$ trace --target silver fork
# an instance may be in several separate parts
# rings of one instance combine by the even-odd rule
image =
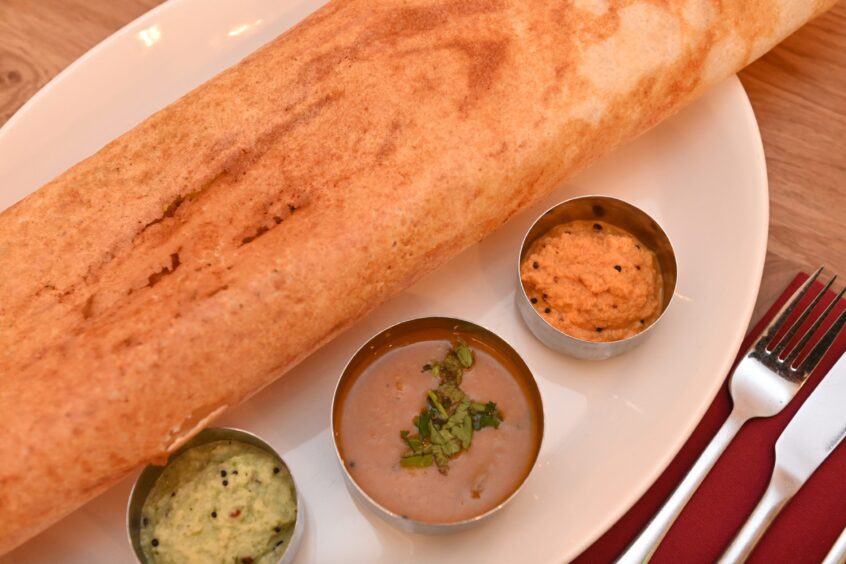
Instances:
[[[733,402],[732,412],[721,428],[659,511],[616,562],[623,564],[634,564],[648,561],[680,513],[726,448],[743,425],[752,418],[769,417],[778,414],[795,395],[832,344],[846,317],[842,316],[826,332],[797,367],[795,361],[833,309],[846,290],[842,290],[814,322],[790,351],[786,349],[804,323],[834,282],[836,275],[815,296],[777,342],[775,338],[823,270],[821,266],[809,279],[800,286],[767,327],[763,334],[751,347],[731,375],[729,387]]]

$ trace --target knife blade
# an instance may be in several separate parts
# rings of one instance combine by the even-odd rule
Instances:
[[[802,405],[777,440],[775,447],[776,459],[771,480],[760,502],[720,559],[719,564],[741,562],[746,559],[773,519],[820,465],[843,440],[846,435],[846,356],[842,355],[839,359]]]
[[[802,485],[817,468],[840,443],[846,435],[846,355],[841,357],[804,403],[782,433],[776,443],[776,466],[779,466]]]

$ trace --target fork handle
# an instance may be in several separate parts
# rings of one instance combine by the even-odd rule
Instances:
[[[720,558],[719,564],[733,564],[741,562],[745,562],[769,526],[798,489],[799,485],[777,466],[776,466],[767,489],[758,504],[732,542]]]
[[[639,564],[648,561],[660,544],[666,534],[708,473],[743,425],[750,418],[735,408],[684,478],[654,517],[616,562],[620,564]]]

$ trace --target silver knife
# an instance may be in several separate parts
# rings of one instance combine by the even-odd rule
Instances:
[[[720,560],[720,564],[745,561],[771,522],[816,469],[840,443],[846,435],[846,356],[842,356],[804,403],[782,433],[775,445],[776,459],[771,480],[761,500]]]
[[[846,530],[845,528],[821,564],[842,564],[846,563]]]

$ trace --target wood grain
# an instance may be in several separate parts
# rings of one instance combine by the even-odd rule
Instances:
[[[807,25],[740,74],[758,119],[766,153],[770,188],[771,220],[768,251],[761,291],[753,318],[753,323],[799,269],[810,269],[821,263],[846,276],[846,81],[846,5],[842,0],[831,11]],[[159,0],[0,0],[0,126],[49,80],[79,56],[125,24],[159,4]]]
[[[770,191],[770,229],[767,260],[760,294],[753,320],[757,320],[787,284],[798,269],[812,269],[821,264],[846,277],[846,149],[843,144],[846,133],[846,3],[840,1],[832,10],[802,28],[740,74],[758,120],[767,160]]]

